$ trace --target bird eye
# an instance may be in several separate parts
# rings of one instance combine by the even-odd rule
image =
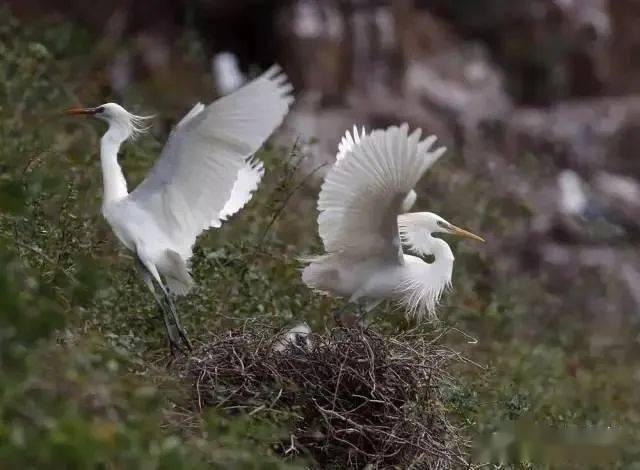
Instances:
[[[444,227],[444,225],[442,221],[439,220],[436,222],[438,226],[443,227]]]
[[[102,106],[101,106],[96,109],[96,113],[100,113],[104,112],[105,108]]]

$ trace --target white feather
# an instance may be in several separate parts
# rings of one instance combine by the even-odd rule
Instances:
[[[348,153],[352,151],[353,147],[360,144],[360,139],[366,137],[366,132],[364,126],[362,128],[360,134],[357,128],[354,124],[353,131],[353,136],[348,130],[345,134],[338,146],[338,152],[336,156],[336,160],[342,160]]]
[[[408,316],[420,318],[427,316],[433,320],[436,316],[436,310],[440,297],[450,286],[454,257],[447,243],[442,240],[431,236],[434,228],[429,222],[439,219],[437,215],[429,213],[411,213],[399,215],[398,220],[401,242],[418,255],[430,255],[434,257],[433,263],[427,265],[419,258],[405,254],[405,258],[407,269],[398,290],[401,294],[401,303],[406,307]]]
[[[231,208],[240,208],[251,196],[250,184],[245,187],[246,179],[237,185],[240,171],[247,168],[248,160],[282,122],[293,100],[291,96],[292,87],[278,67],[274,66],[261,76],[235,92],[220,99],[205,107],[198,103],[181,121],[172,133],[158,161],[148,176],[129,196],[130,201],[150,214],[165,237],[172,241],[175,250],[186,260],[191,256],[191,248],[198,234],[209,227],[219,225],[221,218],[231,215]],[[257,183],[255,173],[250,183]],[[237,188],[237,193],[232,196],[233,188]],[[225,206],[230,209],[224,213]]]
[[[309,350],[312,346],[311,333],[311,329],[306,323],[302,323],[291,328],[282,334],[280,338],[274,343],[273,350],[277,352],[284,352],[288,349],[292,349]]]
[[[394,298],[407,307],[408,315],[420,317],[434,314],[437,301],[450,280],[453,257],[445,242],[435,238],[433,249],[436,260],[432,265],[402,252],[397,217],[414,202],[416,196],[413,188],[426,171],[445,152],[444,148],[431,149],[436,138],[432,136],[420,141],[421,133],[419,129],[410,134],[406,125],[360,134],[355,127],[352,135],[348,131],[340,144],[336,163],[327,175],[319,196],[318,207],[320,212],[318,223],[326,254],[305,260],[310,263],[303,272],[303,281],[309,286],[322,292],[348,297],[351,302],[374,301],[386,298]]]
[[[346,132],[338,146],[338,151],[336,157],[336,161],[342,160],[347,154],[351,152],[356,145],[360,145],[361,139],[366,138],[366,131],[363,125],[359,133],[357,126],[354,125],[352,133],[348,131]],[[417,194],[412,188],[407,195],[402,205],[402,212],[404,213],[409,211],[415,203],[417,199]]]
[[[443,278],[438,280],[438,282],[427,282],[424,275],[424,266],[417,264],[411,267],[410,271],[402,282],[398,287],[400,304],[404,306],[407,316],[411,318],[421,319],[426,317],[432,320],[437,319],[436,310],[440,299],[444,292],[450,289],[451,285],[450,278]],[[430,281],[434,279],[428,279]]]
[[[226,220],[244,207],[249,202],[257,188],[264,174],[264,166],[262,162],[255,158],[249,159],[244,167],[240,169],[237,180],[234,184],[231,194],[225,205],[220,213],[219,218],[212,221],[212,227],[219,227],[222,221]]]
[[[204,104],[198,102],[178,123],[175,128],[174,131],[182,126],[186,125],[190,121],[196,116],[202,112],[205,108]]]
[[[435,136],[420,141],[421,129],[409,134],[406,123],[400,127],[391,127],[385,130],[377,130],[368,135],[351,137],[349,133],[345,136],[346,142],[343,146],[344,153],[327,175],[319,197],[318,206],[320,213],[318,220],[320,236],[328,253],[349,249],[364,249],[379,256],[398,257],[399,243],[397,216],[402,211],[402,203],[425,172],[444,152],[444,147],[430,152]]]

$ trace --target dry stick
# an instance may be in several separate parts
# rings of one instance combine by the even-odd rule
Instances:
[[[437,347],[422,334],[408,334],[386,339],[373,332],[341,330],[346,337],[337,338],[334,331],[327,336],[314,335],[313,348],[274,354],[269,337],[273,336],[269,326],[246,321],[236,332],[219,336],[211,343],[200,362],[188,361],[190,375],[194,382],[206,380],[206,390],[222,387],[223,395],[203,395],[200,399],[203,405],[230,405],[224,409],[244,409],[253,415],[268,408],[285,414],[288,405],[302,405],[301,426],[294,435],[300,444],[320,455],[320,459],[338,460],[342,462],[368,460],[384,465],[429,457],[437,460],[431,464],[448,466],[452,462],[464,462],[457,441],[444,442],[445,436],[455,436],[455,429],[442,415],[434,414],[435,427],[417,417],[405,415],[402,403],[414,402],[413,394],[418,388],[430,394],[430,384],[448,375],[441,368],[446,360],[456,357],[449,350]],[[325,442],[319,445],[312,432],[318,419],[325,424]],[[279,387],[277,395],[265,396],[265,380]],[[300,393],[283,388],[282,383],[292,382],[301,389]],[[367,396],[373,387],[378,399]],[[403,340],[411,341],[413,347],[402,344]],[[197,394],[194,398],[194,409],[198,409]],[[316,412],[303,411],[310,405]],[[353,391],[344,390],[342,383]],[[284,407],[282,412],[273,406]],[[202,376],[202,367],[208,372]],[[231,385],[240,380],[240,385]],[[359,389],[367,392],[358,394]]]
[[[196,383],[196,389],[198,401],[198,407],[200,412],[202,412],[202,404],[200,388],[200,383],[205,374],[205,370],[203,370],[201,374],[200,374]]]
[[[343,439],[339,438],[334,431],[335,429],[330,423],[325,415],[328,414],[348,423],[354,428],[354,431],[359,431],[361,432],[371,428],[364,426],[349,419],[334,411],[322,408],[314,398],[312,400],[324,419],[328,426],[332,431],[332,433],[336,439],[352,447],[357,451],[363,454],[368,456],[378,458],[382,456],[379,454],[371,454],[359,448],[352,443]],[[396,436],[390,436],[396,438]],[[384,454],[383,457],[387,457]],[[348,431],[348,429],[343,431]]]
[[[262,235],[258,244],[258,248],[262,246],[267,235],[273,225],[277,220],[282,213],[291,198],[307,181],[307,180],[323,167],[327,165],[327,163],[323,163],[315,168],[313,170],[303,177],[301,181],[288,193],[280,206],[274,214],[271,219],[264,231]]]
[[[284,454],[287,455],[291,452],[299,453],[299,452],[295,446],[294,441],[294,436],[292,433],[290,436],[290,447],[285,450]]]
[[[332,404],[333,409],[335,409],[338,391],[341,383],[342,375],[344,370],[344,366],[346,362],[347,358],[346,357],[342,363],[341,362],[340,368],[333,395]]]
[[[0,234],[4,238],[10,241],[23,248],[28,250],[37,255],[42,259],[54,267],[58,271],[62,272],[67,278],[75,284],[80,284],[77,278],[60,267],[58,263],[43,252],[43,251],[36,247],[33,247],[25,243],[15,239],[9,237],[4,234]]]
[[[29,157],[21,173],[21,177],[24,178],[26,175],[26,173],[40,165],[44,161],[44,157],[48,155],[53,154],[53,151],[49,150],[42,150],[40,149],[34,153],[31,157]]]

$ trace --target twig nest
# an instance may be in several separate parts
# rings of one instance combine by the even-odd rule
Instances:
[[[457,354],[438,344],[433,335],[416,330],[393,336],[383,336],[372,329],[336,328],[321,334],[310,333],[306,325],[274,334],[271,328],[255,324],[246,324],[243,328],[215,335],[182,364],[183,373],[193,391],[192,408],[199,410],[213,406],[233,412],[244,410],[248,413],[273,411],[290,413],[291,438],[280,444],[283,456],[302,451],[309,454],[321,465],[362,468],[369,465],[379,468],[414,465],[418,468],[449,468],[464,464],[461,442],[457,429],[448,422],[441,397],[440,385],[449,378],[444,368]]]

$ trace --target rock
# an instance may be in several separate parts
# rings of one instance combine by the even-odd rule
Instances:
[[[611,20],[612,35],[610,52],[611,56],[611,92],[616,94],[635,93],[640,93],[640,62],[638,58],[638,51],[640,47],[640,3],[636,0],[610,0],[608,8]]]
[[[507,157],[516,162],[524,153],[532,153],[541,159],[546,159],[547,163],[559,168],[573,168],[584,174],[591,174],[602,169],[633,175],[640,178],[640,161],[636,157],[640,142],[640,135],[637,131],[640,127],[640,96],[619,98],[606,98],[562,103],[548,109],[540,108],[526,108],[517,110],[508,118],[506,144]]]
[[[506,2],[502,0],[431,0],[424,3],[424,8],[448,22],[456,33],[468,40],[479,42],[488,48],[492,57],[504,71],[508,91],[515,102],[527,105],[547,105],[557,100],[602,94],[608,85],[610,28],[605,0],[538,0]]]
[[[626,231],[635,236],[640,236],[640,180],[627,176],[617,175],[605,172],[599,172],[594,179],[595,191],[611,216],[618,223],[626,229]]]

